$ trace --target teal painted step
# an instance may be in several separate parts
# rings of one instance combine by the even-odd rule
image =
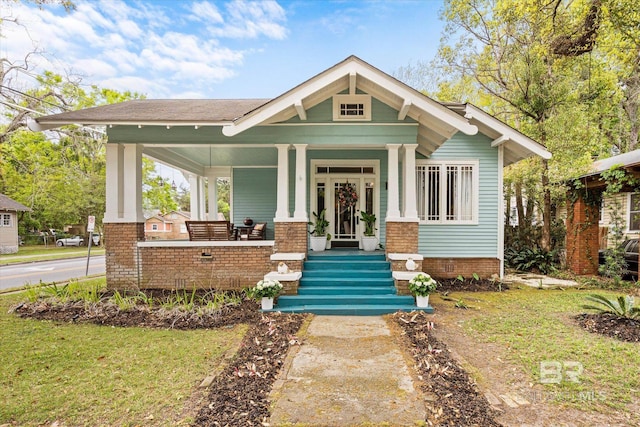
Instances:
[[[359,294],[357,295],[308,295],[282,296],[277,299],[277,307],[284,308],[294,306],[317,305],[353,306],[356,305],[412,305],[415,299],[411,296],[399,296],[391,294],[377,295],[367,295]]]
[[[329,252],[324,252],[320,254],[309,254],[307,258],[309,260],[342,261],[346,262],[349,261],[367,260],[374,261],[386,261],[386,258],[384,254],[373,254],[349,252],[342,254],[337,255]]]
[[[351,261],[319,260],[304,261],[303,270],[303,274],[305,270],[345,270],[349,271],[372,270],[388,270],[390,267],[390,263],[386,261],[381,261],[377,260],[371,261],[359,260],[355,261]]]
[[[312,278],[304,278],[304,275],[300,282],[300,287],[327,286],[333,286],[337,287],[350,286],[356,287],[360,286],[365,287],[371,287],[380,286],[385,287],[394,285],[394,282],[392,278],[379,278],[362,280],[362,279],[346,277],[342,278],[329,277],[329,278],[316,277]]]
[[[433,313],[433,307],[419,308],[414,305],[366,305],[340,306],[332,305],[318,305],[296,306],[287,307],[282,309],[276,307],[272,310],[264,310],[265,312],[272,311],[274,312],[279,311],[287,313],[313,313],[319,315],[344,315],[373,316],[394,313],[398,311],[403,311],[407,312],[416,311],[422,311],[428,313]]]
[[[390,274],[389,270],[361,270],[356,272],[352,272],[345,270],[305,270],[303,278],[342,278],[348,275],[361,279],[378,278],[389,278]]]
[[[341,286],[343,287],[327,286],[299,287],[297,295],[395,295],[395,287],[393,286],[378,286],[374,287],[366,286]]]

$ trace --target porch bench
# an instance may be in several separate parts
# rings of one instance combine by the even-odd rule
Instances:
[[[237,233],[233,224],[228,221],[185,221],[190,241],[222,241],[237,240]]]

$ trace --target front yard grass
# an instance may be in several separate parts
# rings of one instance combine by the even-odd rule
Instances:
[[[621,293],[598,290],[544,290],[525,288],[499,293],[455,293],[452,298],[463,298],[472,309],[460,311],[465,331],[480,342],[495,342],[505,348],[511,362],[523,367],[529,375],[531,383],[540,383],[540,363],[549,361],[561,363],[561,383],[545,384],[545,395],[558,403],[585,409],[606,410],[606,407],[623,409],[640,398],[640,377],[637,370],[640,365],[640,344],[624,342],[611,338],[588,332],[576,324],[573,317],[587,311],[580,307],[586,303],[585,296],[596,293],[612,297]],[[584,370],[578,375],[579,382],[572,382],[565,369],[577,371],[578,367],[564,366],[567,362],[578,362]],[[560,379],[560,375],[552,375],[547,379]]]
[[[40,245],[20,246],[17,254],[5,255],[0,258],[0,265],[5,265],[15,263],[41,261],[63,259],[75,257],[86,257],[88,252],[88,246],[74,247],[58,247],[53,244],[46,246]],[[104,255],[105,251],[104,246],[96,246],[91,248],[91,256]]]
[[[208,330],[166,330],[135,328],[120,328],[82,324],[64,324],[20,318],[7,312],[11,306],[26,299],[24,294],[0,296],[0,389],[3,395],[0,407],[0,424],[9,423],[24,426],[36,426],[59,421],[60,425],[123,426],[135,425],[172,426],[180,422],[189,423],[183,412],[186,401],[193,393],[197,385],[220,361],[225,351],[236,349],[246,331],[246,326]]]

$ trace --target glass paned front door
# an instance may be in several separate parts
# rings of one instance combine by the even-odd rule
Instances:
[[[357,241],[358,237],[357,231],[358,225],[358,216],[360,200],[359,199],[359,179],[350,181],[346,180],[333,180],[333,201],[334,199],[333,228],[334,236],[337,241]]]

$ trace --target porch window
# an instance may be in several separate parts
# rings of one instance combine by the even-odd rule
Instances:
[[[428,223],[467,224],[476,224],[478,220],[477,216],[478,188],[478,161],[452,162],[440,162],[424,161],[416,166],[416,178],[418,215],[421,221]]]
[[[640,230],[640,193],[630,194],[629,201],[629,230],[631,231]]]
[[[11,227],[11,214],[2,214],[0,217],[1,221],[0,222],[0,226],[5,227]]]

